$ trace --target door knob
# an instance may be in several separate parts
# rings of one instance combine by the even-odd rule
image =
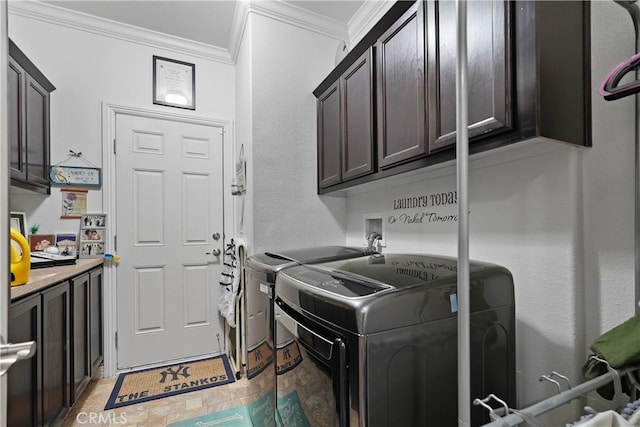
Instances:
[[[212,238],[217,241],[219,240],[221,236],[219,232],[218,234],[217,232],[212,235]]]
[[[212,255],[217,257],[221,255],[221,250],[217,248],[216,248],[211,252],[207,252],[206,255]]]

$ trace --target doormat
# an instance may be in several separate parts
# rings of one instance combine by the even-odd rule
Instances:
[[[297,366],[302,362],[302,356],[298,346],[297,341],[293,340],[288,343],[282,347],[278,348],[277,353],[276,371],[276,375],[281,375],[293,369]]]
[[[104,410],[112,409],[175,395],[204,389],[230,383],[236,381],[226,355],[225,354],[216,357],[194,361],[120,374]]]
[[[261,343],[251,350],[248,351],[247,370],[247,378],[251,379],[253,378],[262,372],[273,363],[273,352],[271,347],[264,339]]]
[[[249,427],[253,426],[268,427],[273,427],[275,422],[273,415],[275,410],[274,405],[274,392],[271,390],[255,402],[246,405],[177,422],[168,425],[168,427],[214,427],[218,426],[231,427]],[[310,427],[310,424],[303,411],[301,403],[295,391],[285,396],[278,399],[278,404],[281,426],[286,427]]]

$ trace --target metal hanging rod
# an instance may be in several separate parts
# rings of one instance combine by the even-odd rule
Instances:
[[[607,373],[550,397],[532,405],[524,409],[509,414],[484,425],[483,427],[495,427],[516,426],[526,421],[523,416],[516,412],[521,412],[536,417],[552,410],[564,404],[581,397],[611,382],[619,383],[619,379],[633,370],[615,370],[611,369]]]

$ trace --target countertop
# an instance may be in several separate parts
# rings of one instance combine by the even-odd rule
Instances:
[[[25,285],[11,286],[11,301],[15,300],[41,290],[49,286],[79,275],[95,267],[103,264],[104,258],[87,258],[85,259],[77,259],[75,265],[69,265],[34,269],[30,270],[30,276],[29,280]]]

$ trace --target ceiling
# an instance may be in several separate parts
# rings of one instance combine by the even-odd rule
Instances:
[[[56,6],[130,25],[167,34],[221,48],[228,49],[231,31],[237,0],[71,0],[43,1]],[[365,1],[352,0],[341,1],[335,0],[321,1],[311,0],[283,1],[288,4],[339,22],[346,25]]]

